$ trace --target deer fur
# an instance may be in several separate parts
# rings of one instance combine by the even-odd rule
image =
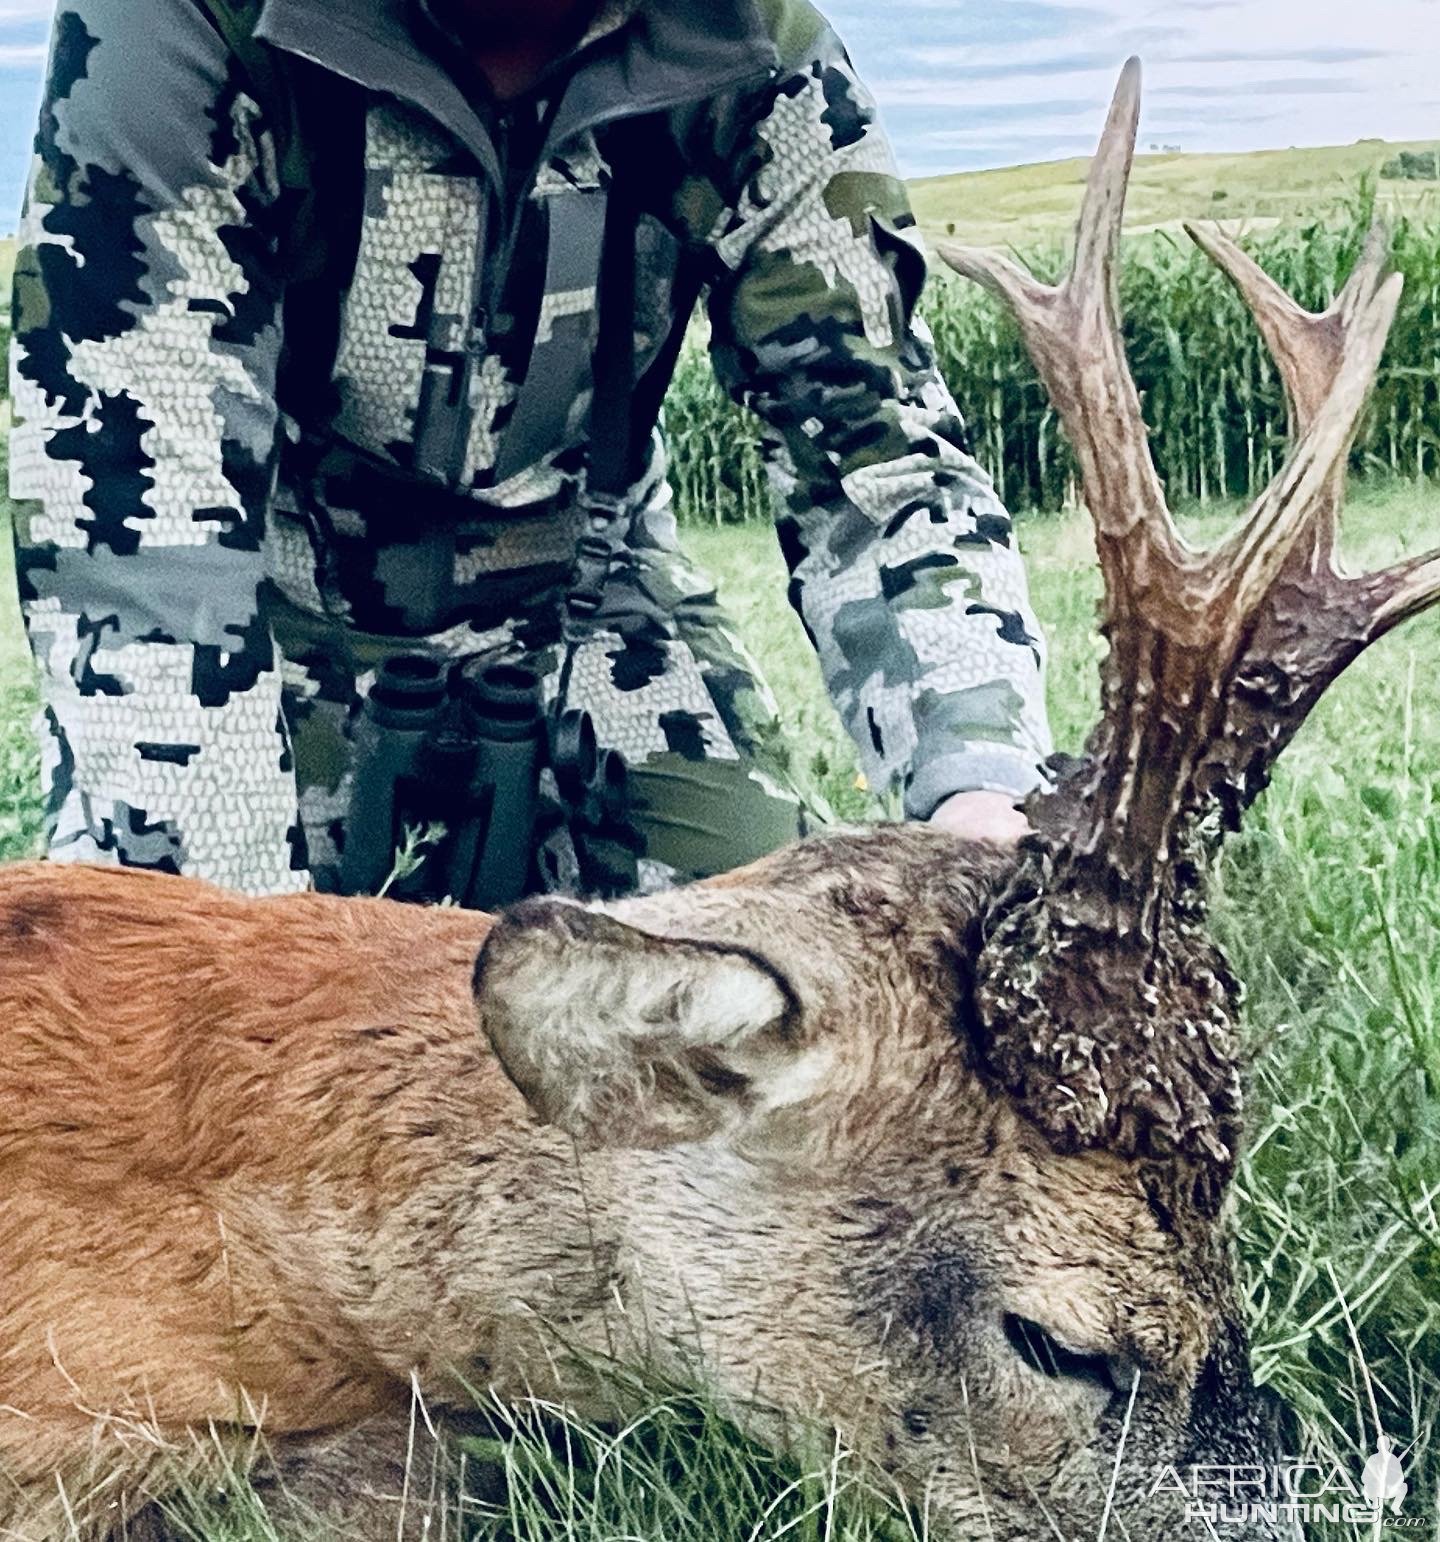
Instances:
[[[1152,1205],[1133,1165],[1099,1152],[1062,1156],[977,1074],[968,992],[974,922],[1008,857],[928,829],[876,829],[805,844],[713,886],[595,909],[533,901],[503,919],[312,895],[254,901],[170,877],[41,865],[0,871],[0,1537],[101,1536],[214,1454],[214,1429],[243,1449],[250,1429],[340,1535],[395,1536],[402,1449],[417,1386],[434,1420],[471,1406],[478,1389],[585,1399],[591,1374],[566,1368],[569,1349],[641,1359],[675,1375],[702,1376],[735,1407],[840,1423],[856,1446],[932,1494],[963,1535],[1035,1536],[1032,1485],[1060,1515],[1101,1513],[1133,1369],[1143,1377],[1130,1432],[1135,1504],[1154,1461],[1188,1450],[1207,1410],[1226,1430],[1205,1459],[1252,1457],[1269,1420],[1232,1350],[1236,1335],[1223,1246]],[[1115,1387],[1051,1377],[1025,1363],[1005,1335],[1007,1313],[1114,1365]],[[307,1493],[304,1456],[318,1446],[330,1459]],[[1213,1407],[1191,1408],[1208,1376]]]

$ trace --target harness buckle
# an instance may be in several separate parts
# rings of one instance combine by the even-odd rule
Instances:
[[[608,529],[626,513],[628,499],[626,494],[615,494],[588,489],[578,499],[579,505],[589,521],[592,531],[602,532]]]

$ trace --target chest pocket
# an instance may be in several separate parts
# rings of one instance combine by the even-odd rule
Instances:
[[[484,237],[482,188],[476,177],[440,169],[455,162],[455,144],[418,113],[394,102],[372,107],[367,115],[364,205],[353,281],[344,304],[335,367],[338,430],[348,441],[403,465],[410,465],[422,396],[437,389],[452,390],[458,383],[470,338],[477,264]]]
[[[615,204],[610,170],[592,134],[563,147],[539,168],[517,226],[521,239],[508,241],[477,173],[455,174],[456,145],[424,117],[399,103],[373,105],[366,121],[365,199],[353,283],[344,304],[335,372],[338,434],[354,445],[455,490],[484,488],[487,501],[520,507],[553,498],[579,464],[592,419],[594,362],[607,224]],[[641,212],[634,245],[634,376],[639,381],[671,337],[680,245],[660,219]],[[528,307],[535,324],[517,327],[510,299],[539,289]],[[494,271],[508,255],[490,248],[510,245],[508,274]],[[504,322],[504,337],[487,336],[499,319]]]

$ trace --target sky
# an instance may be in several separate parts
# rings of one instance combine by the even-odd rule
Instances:
[[[1142,144],[1177,146],[1192,152],[1346,143],[1365,137],[1440,140],[1440,0],[991,0],[820,0],[879,101],[904,173],[914,176],[1062,158],[1092,149],[1118,66],[1129,53],[1140,53],[1148,68]],[[13,227],[21,194],[53,0],[0,0],[0,232]]]

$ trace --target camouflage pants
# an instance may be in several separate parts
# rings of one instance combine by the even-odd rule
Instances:
[[[666,596],[674,603],[667,618],[655,606],[657,574],[662,589],[695,573],[673,552],[661,565],[649,564],[649,599],[643,614],[617,613],[573,654],[566,704],[590,712],[601,748],[621,751],[629,772],[631,830],[638,844],[638,882],[642,891],[722,872],[751,861],[803,834],[817,814],[796,789],[774,699],[717,605],[713,593],[687,580]],[[499,625],[462,624],[420,639],[371,634],[277,598],[269,616],[282,657],[285,714],[291,737],[309,867],[317,889],[336,890],[347,827],[364,813],[351,807],[356,773],[356,732],[366,696],[382,664],[398,655],[422,655],[457,668],[478,660],[524,664],[540,676],[546,702],[554,701],[565,651],[558,638],[561,590],[553,585],[522,603]],[[582,887],[575,854],[546,773],[536,831],[536,888],[571,893]]]

